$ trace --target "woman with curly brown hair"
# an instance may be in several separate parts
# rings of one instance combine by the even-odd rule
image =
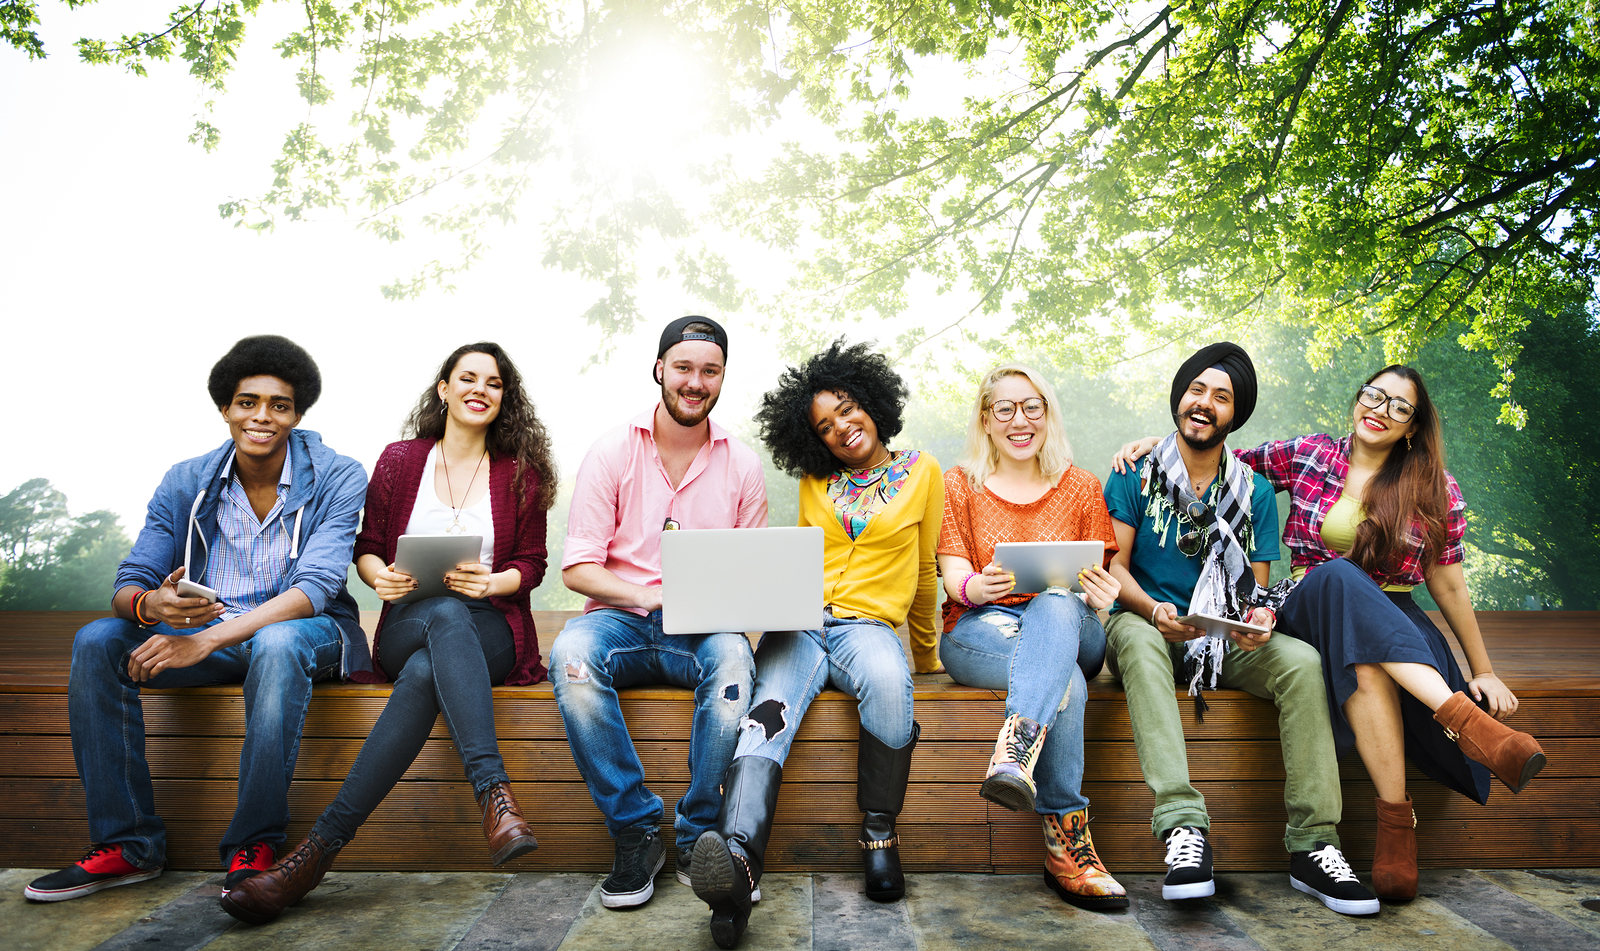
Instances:
[[[913,720],[911,671],[895,628],[908,621],[916,670],[937,670],[935,545],[940,527],[943,494],[940,466],[930,454],[913,450],[890,451],[886,443],[901,431],[908,390],[887,359],[864,344],[845,346],[842,340],[781,376],[778,387],[764,396],[757,418],[775,463],[800,479],[799,524],[824,529],[824,626],[820,630],[767,632],[756,651],[756,681],[750,712],[741,722],[735,757],[724,779],[724,799],[716,827],[696,840],[690,875],[696,892],[712,908],[711,933],[720,948],[734,948],[745,929],[762,870],[784,763],[810,702],[830,683],[859,700],[858,805],[865,815],[860,835],[867,897],[877,901],[896,901],[905,894],[894,823],[904,800],[917,727]]]
[[[368,489],[363,527],[355,543],[356,572],[386,603],[373,641],[374,671],[362,680],[394,683],[391,696],[336,797],[294,853],[223,896],[224,910],[248,923],[265,923],[316,886],[342,848],[413,763],[441,712],[479,805],[494,866],[538,847],[512,793],[495,735],[491,687],[498,684],[528,685],[545,679],[529,601],[546,568],[546,513],[553,503],[557,479],[548,436],[523,388],[517,368],[497,344],[484,342],[461,346],[447,358],[405,425],[411,438],[389,445],[378,460]],[[481,534],[480,558],[444,575],[451,595],[395,604],[418,584],[392,564],[401,534]]]

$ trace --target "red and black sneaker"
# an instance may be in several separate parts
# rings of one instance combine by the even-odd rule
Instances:
[[[263,841],[259,841],[243,846],[234,853],[223,887],[224,894],[246,880],[272,867],[275,861],[275,849]]]
[[[69,900],[87,895],[106,888],[134,883],[155,878],[161,874],[161,867],[151,870],[139,868],[124,859],[121,845],[109,846],[95,844],[79,861],[65,869],[36,879],[23,890],[29,900],[49,902]]]

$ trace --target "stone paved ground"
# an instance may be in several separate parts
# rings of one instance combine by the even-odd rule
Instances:
[[[741,947],[757,951],[857,951],[861,949],[1095,949],[1099,951],[1290,951],[1332,948],[1372,951],[1515,949],[1519,951],[1600,951],[1600,869],[1425,871],[1419,899],[1369,918],[1346,918],[1289,889],[1286,874],[1220,875],[1216,897],[1173,904],[1160,899],[1157,875],[1124,875],[1134,901],[1128,913],[1094,914],[1065,906],[1035,876],[912,875],[907,901],[881,907],[863,899],[856,876],[837,874],[773,874],[762,881],[763,897]],[[668,951],[713,948],[706,927],[707,910],[668,873],[659,879],[655,900],[638,910],[609,912],[598,903],[598,876],[564,874],[415,873],[331,873],[320,888],[270,926],[239,926],[216,905],[220,875],[184,871],[66,903],[38,904],[24,901],[20,889],[41,870],[0,870],[0,949],[7,951],[244,951],[248,949],[415,951]]]

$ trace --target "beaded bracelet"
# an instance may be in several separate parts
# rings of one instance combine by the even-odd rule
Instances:
[[[971,579],[980,573],[972,570],[961,581],[958,591],[959,600],[968,608],[978,606],[968,598],[967,591],[967,586]]]

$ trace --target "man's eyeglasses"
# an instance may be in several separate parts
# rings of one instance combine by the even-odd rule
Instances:
[[[1047,407],[1047,401],[1042,398],[1032,398],[1019,403],[1008,400],[997,400],[990,404],[989,411],[995,420],[1002,422],[1011,421],[1019,407],[1026,420],[1038,420],[1045,414]]]
[[[1386,415],[1396,422],[1404,423],[1410,420],[1415,412],[1415,406],[1402,398],[1388,395],[1384,390],[1367,383],[1359,389],[1357,399],[1360,404],[1371,409],[1384,408]]]
[[[1188,503],[1186,513],[1193,526],[1189,531],[1179,536],[1177,543],[1180,553],[1187,557],[1193,557],[1201,551],[1205,538],[1205,531],[1215,519],[1214,511],[1202,502],[1196,500]]]

